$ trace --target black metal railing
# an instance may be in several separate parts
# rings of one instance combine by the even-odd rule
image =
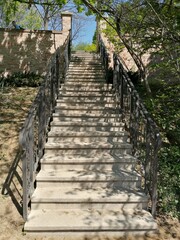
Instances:
[[[157,185],[158,163],[158,152],[161,146],[161,139],[159,131],[156,125],[150,116],[143,104],[135,88],[123,66],[118,56],[114,53],[113,60],[113,88],[119,103],[120,110],[122,113],[122,118],[130,134],[130,141],[133,147],[133,155],[137,157],[139,162],[143,169],[141,172],[144,178],[143,186],[147,194],[149,194],[151,201],[151,212],[154,217],[156,213],[157,197]],[[106,73],[108,72],[109,62],[108,53],[104,44],[100,36],[99,37],[99,50],[101,58],[105,68]]]
[[[25,220],[27,219],[30,200],[35,188],[35,181],[36,175],[38,171],[39,166],[39,162],[44,152],[44,147],[47,140],[47,134],[49,127],[50,120],[55,106],[57,97],[58,97],[60,84],[64,81],[63,78],[65,77],[69,62],[70,54],[70,34],[64,44],[64,45],[58,48],[55,53],[52,57],[48,65],[47,72],[43,83],[40,87],[37,95],[31,107],[22,129],[20,133],[20,147],[22,150],[22,159],[23,181],[23,216]]]

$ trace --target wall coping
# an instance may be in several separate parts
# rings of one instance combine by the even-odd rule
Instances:
[[[61,16],[68,16],[72,17],[73,15],[73,13],[68,11],[63,11],[62,13],[61,11]]]
[[[43,33],[47,34],[45,33],[50,34],[62,34],[66,31],[49,30],[31,30],[21,29],[5,28],[0,28],[0,31],[3,32],[14,32],[19,33],[17,32],[22,33]]]

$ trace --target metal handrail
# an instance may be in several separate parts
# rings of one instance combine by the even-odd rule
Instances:
[[[123,66],[118,56],[114,52],[113,59],[113,88],[119,103],[119,105],[122,115],[122,121],[124,121],[126,127],[130,134],[130,142],[133,147],[133,155],[137,157],[143,169],[141,173],[144,178],[144,182],[143,186],[146,192],[149,196],[151,200],[151,212],[154,217],[156,215],[157,195],[157,186],[158,164],[158,153],[161,147],[161,139],[159,131],[155,123],[150,116],[144,105],[141,100],[135,88]],[[100,36],[99,37],[99,50],[103,65],[107,74],[108,71],[109,61],[108,54],[107,50]]]
[[[23,217],[26,221],[28,216],[28,211],[31,197],[35,189],[35,181],[37,173],[39,170],[39,163],[44,153],[44,149],[47,139],[47,135],[52,114],[58,97],[60,84],[64,81],[63,78],[65,77],[69,62],[70,58],[70,34],[65,42],[63,46],[59,47],[54,54],[49,62],[47,69],[46,75],[43,82],[31,107],[22,129],[19,136],[20,147],[22,150],[22,161],[23,183]]]

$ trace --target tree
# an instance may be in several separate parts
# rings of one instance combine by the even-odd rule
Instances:
[[[170,67],[172,72],[177,76],[179,73],[179,56],[178,58],[180,36],[179,31],[179,23],[180,15],[177,7],[174,1],[143,0],[121,1],[114,0],[110,1],[105,0],[103,1],[98,1],[98,5],[95,1],[82,0],[82,2],[100,17],[106,21],[115,31],[116,34],[132,56],[138,68],[142,80],[145,84],[147,92],[151,92],[147,78],[147,70],[142,58],[143,54],[154,50],[166,57],[167,61],[163,65]],[[164,57],[160,58],[164,60]]]
[[[51,28],[56,29],[60,28],[60,12],[68,1],[69,0],[36,0],[38,1],[28,0],[0,0],[0,12],[2,13],[3,17],[3,22],[2,26],[8,26],[12,19],[17,16],[22,15],[21,13],[22,7],[29,13],[29,19],[31,15],[31,17],[38,16],[41,20],[41,27],[39,28],[47,30],[48,28],[53,29]],[[28,25],[24,27],[28,28],[29,24],[26,24]],[[38,19],[36,18],[35,17],[34,22]],[[28,21],[24,21],[25,24]],[[31,22],[30,20],[31,24],[32,26],[32,20]],[[40,22],[39,20],[38,23]]]
[[[42,21],[35,7],[33,7],[30,9],[29,10],[25,4],[17,4],[17,9],[15,12],[11,12],[7,19],[5,7],[8,7],[6,6],[0,6],[0,11],[1,17],[0,26],[3,27],[11,26],[11,22],[14,20],[16,20],[16,22],[25,28],[30,29],[41,29],[42,23]]]
[[[85,10],[87,14],[95,13],[98,17],[103,19],[112,27],[124,46],[129,52],[137,65],[141,80],[145,83],[147,92],[151,92],[147,78],[148,73],[147,68],[142,59],[142,56],[149,51],[154,51],[154,56],[158,53],[162,61],[161,66],[169,70],[177,77],[180,72],[179,54],[180,28],[180,14],[177,0],[129,0],[125,1],[115,0],[103,0],[99,1],[91,0],[74,0],[77,10],[80,12]],[[69,1],[67,0],[0,0],[0,4],[4,10],[4,16],[8,19],[12,12],[17,11],[17,4],[26,4],[29,8],[35,6],[40,13],[41,13],[44,25],[44,29],[47,29],[49,23],[57,22],[57,12]]]

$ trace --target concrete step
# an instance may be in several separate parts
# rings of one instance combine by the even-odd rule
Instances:
[[[88,97],[84,96],[79,96],[81,97],[75,96],[70,96],[63,95],[65,96],[59,96],[56,102],[57,102],[57,106],[60,103],[69,104],[67,105],[73,104],[71,105],[81,106],[86,105],[86,106],[90,105],[99,106],[104,106],[110,104],[114,104],[115,106],[119,106],[119,101],[110,97],[108,97],[105,99],[99,97],[89,96]]]
[[[98,99],[102,100],[101,99],[105,100],[103,99],[111,98],[115,97],[114,94],[109,91],[94,91],[94,92],[90,90],[84,91],[75,91],[65,90],[61,90],[60,94],[59,95],[59,99],[63,97],[67,98],[68,97],[83,97],[88,99],[89,98]]]
[[[98,116],[94,114],[86,114],[82,115],[82,113],[76,113],[76,115],[71,114],[67,115],[60,114],[58,113],[54,113],[53,116],[53,121],[61,121],[61,122],[65,121],[69,122],[71,121],[72,123],[77,122],[97,122],[102,123],[100,122],[113,123],[120,122],[122,120],[122,116],[119,114],[103,114],[102,116]]]
[[[94,85],[94,87],[82,85],[80,86],[70,86],[66,85],[59,89],[60,92],[65,93],[63,92],[74,93],[72,92],[80,93],[84,93],[84,92],[89,94],[90,93],[96,94],[98,93],[107,94],[109,93],[114,95],[114,91],[113,93],[111,85],[109,88],[105,87],[95,87]]]
[[[74,82],[78,80],[79,82],[79,80],[83,80],[83,82],[93,80],[96,82],[105,82],[105,77],[103,76],[97,76],[99,77],[92,75],[86,75],[88,76],[81,75],[77,76],[79,75],[72,75],[74,76],[68,75],[70,76],[66,76],[66,81],[72,80],[70,81],[74,80]]]
[[[75,77],[73,76],[82,77],[91,77],[89,76],[98,77],[96,78],[100,77],[103,78],[101,77],[105,77],[105,73],[102,71],[93,71],[95,70],[87,71],[89,70],[85,71],[84,70],[82,71],[77,71],[77,68],[75,72],[75,70],[71,70],[69,69],[66,75],[66,77]]]
[[[87,83],[94,84],[98,83],[102,84],[106,84],[106,82],[104,78],[97,78],[99,79],[95,78],[91,77],[93,78],[83,78],[79,77],[78,79],[78,77],[74,77],[73,79],[73,77],[69,78],[67,77],[65,80],[65,84],[77,84],[75,83],[80,84],[89,84]]]
[[[86,87],[80,87],[72,89],[72,88],[70,89],[65,87],[61,89],[60,90],[60,96],[63,95],[68,94],[66,95],[77,96],[86,96],[84,97],[93,96],[99,96],[103,97],[104,96],[102,95],[107,96],[105,95],[113,97],[114,95],[114,93],[110,90],[112,89],[104,89],[102,88],[92,89],[88,87],[84,88]]]
[[[61,108],[63,110],[72,110],[70,109],[79,110],[86,110],[90,109],[95,110],[103,109],[105,110],[112,109],[116,110],[119,109],[119,105],[118,107],[114,102],[110,103],[107,103],[109,102],[103,104],[103,102],[102,101],[101,105],[97,102],[77,102],[79,103],[75,102],[66,102],[59,100],[58,100],[56,104],[57,109],[58,108]]]
[[[109,132],[116,131],[123,131],[124,129],[124,124],[121,122],[93,122],[81,121],[77,122],[65,121],[64,122],[56,120],[51,122],[50,127],[52,131],[57,131],[57,129],[60,131],[64,132],[71,131],[111,131]]]
[[[79,67],[88,67],[86,66],[90,67],[88,66],[93,67],[97,67],[98,66],[102,68],[102,63],[98,62],[100,61],[88,60],[81,60],[83,61],[79,60],[73,60],[75,61],[71,61],[70,64],[70,65],[75,66],[75,65]]]
[[[75,54],[72,54],[71,56],[71,60],[74,59],[92,59],[100,61],[100,59],[99,55],[91,54],[86,54],[88,53],[84,54],[77,54],[79,55]]]
[[[111,132],[104,132],[96,131],[80,132],[76,131],[72,132],[68,132],[54,131],[50,131],[48,135],[48,143],[53,143],[51,142],[58,143],[63,143],[67,142],[72,143],[90,143],[94,141],[105,142],[113,143],[120,142],[124,143],[127,142],[128,136],[128,134],[123,132],[117,132],[119,133]]]
[[[74,56],[73,58],[72,56],[70,61],[71,63],[74,62],[78,62],[83,63],[81,62],[99,63],[97,64],[101,63],[99,60],[99,58],[92,56],[84,56],[78,57],[80,56]]]
[[[98,108],[103,108],[103,106],[105,107],[118,106],[118,105],[114,99],[110,99],[102,100],[104,99],[97,101],[97,99],[93,100],[94,99],[87,99],[83,101],[82,101],[77,98],[74,99],[74,100],[70,98],[65,98],[63,99],[62,97],[56,101],[57,105],[65,106],[69,106],[71,109],[71,106],[83,107],[84,106],[88,107],[89,106],[94,106]]]
[[[53,154],[45,154],[41,160],[40,159],[41,165],[41,169],[44,170],[64,170],[62,169],[70,170],[74,169],[74,168],[78,170],[86,170],[93,171],[91,170],[102,171],[114,171],[119,170],[117,171],[123,170],[130,171],[135,169],[137,163],[137,159],[132,157],[133,156],[129,155],[117,154],[118,155],[112,154],[112,155],[105,152],[104,153],[100,153],[100,154],[93,157],[89,156],[82,156],[78,154],[70,155],[65,155],[57,156]]]
[[[147,208],[147,204],[148,200],[147,196],[142,192],[140,190],[127,192],[125,189],[120,189],[96,188],[92,189],[72,188],[61,188],[55,187],[57,188],[40,188],[36,189],[31,199],[31,204],[32,210],[51,209],[55,210],[68,209],[68,210],[72,209],[89,209],[112,210],[117,210],[118,205],[118,210],[133,209],[137,209],[141,210]]]
[[[66,75],[71,74],[77,74],[75,75],[79,74],[77,75],[86,74],[90,74],[94,75],[99,74],[103,74],[105,77],[105,70],[103,68],[99,68],[99,67],[96,69],[93,68],[87,69],[78,68],[78,66],[74,67],[69,67],[67,72]]]
[[[85,52],[87,53],[82,53],[78,54],[80,53],[76,54],[72,54],[71,56],[71,59],[76,58],[91,58],[100,60],[100,56],[96,54],[89,53]]]
[[[65,132],[59,131],[55,130],[57,131],[51,131],[48,133],[48,137],[50,138],[52,137],[69,138],[69,137],[76,138],[87,137],[92,138],[101,137],[110,138],[114,137],[127,138],[129,134],[127,132],[123,131],[116,132],[102,131],[80,131],[82,132],[76,131],[71,131]]]
[[[136,172],[124,170],[118,171],[102,171],[92,170],[94,171],[88,170],[83,170],[75,169],[75,168],[71,170],[62,169],[64,170],[56,170],[58,169],[52,170],[44,170],[46,171],[40,170],[40,171],[37,176],[36,179],[37,188],[41,188],[64,187],[64,188],[69,187],[74,187],[86,189],[92,188],[103,187],[101,188],[107,187],[111,189],[115,188],[119,189],[120,188],[125,188],[129,189],[140,188],[141,186],[141,176]]]
[[[62,90],[69,91],[79,91],[77,92],[83,91],[100,92],[98,91],[103,92],[101,91],[106,92],[111,92],[112,88],[112,85],[106,85],[106,87],[104,83],[104,85],[96,84],[98,83],[94,84],[90,83],[89,85],[89,83],[85,84],[77,83],[72,84],[71,82],[69,85],[67,81],[67,84],[66,84],[60,88],[60,91],[64,91]]]
[[[92,139],[92,141],[90,143],[86,142],[73,143],[72,141],[71,145],[64,143],[63,142],[60,146],[58,143],[54,142],[52,143],[48,142],[45,144],[45,148],[48,149],[54,149],[54,150],[59,148],[62,149],[77,149],[78,147],[79,151],[81,149],[97,149],[101,150],[106,149],[106,150],[113,149],[120,149],[118,150],[125,149],[130,150],[132,149],[132,145],[128,143],[123,143],[125,142],[119,143],[107,142],[106,140],[101,142]]]
[[[104,70],[103,66],[104,65],[95,63],[93,64],[83,64],[72,62],[69,63],[69,68],[67,69],[77,69],[86,70],[84,69],[88,70],[92,70],[90,69],[96,70],[101,69],[99,70]]]
[[[74,68],[89,69],[103,69],[103,67],[101,63],[87,62],[70,62],[69,67],[69,68],[73,67]]]
[[[69,79],[70,80],[67,80],[63,86],[71,85],[74,86],[88,86],[95,87],[93,86],[98,87],[98,86],[101,87],[105,87],[110,88],[108,87],[112,86],[112,84],[106,83],[104,79],[104,82],[100,81],[99,83],[98,81],[96,82],[97,81],[89,82],[84,81],[86,82],[81,81],[83,82],[79,82],[74,79],[73,80],[73,81]],[[80,79],[79,76],[78,79]],[[83,78],[84,80],[86,79],[84,78]]]
[[[71,63],[74,62],[91,62],[99,64],[102,63],[99,58],[100,57],[89,55],[90,56],[85,55],[87,56],[83,55],[85,56],[75,56],[71,57],[70,63],[71,61]]]
[[[91,116],[109,116],[113,117],[117,116],[117,117],[120,115],[114,115],[116,114],[120,114],[120,110],[118,109],[109,108],[107,109],[90,109],[92,108],[86,109],[68,109],[62,109],[61,106],[56,106],[55,109],[55,113],[58,114],[70,116],[70,115],[75,116],[82,116],[87,115],[88,117]]]
[[[45,153],[66,154],[76,154],[78,153],[83,155],[85,154],[88,156],[92,156],[95,154],[99,154],[100,151],[105,152],[113,154],[119,153],[122,154],[131,154],[132,152],[132,145],[127,143],[113,143],[103,142],[99,143],[98,141],[93,141],[89,143],[82,142],[76,143],[60,143],[62,144],[54,143],[48,143],[48,141],[45,145],[45,149],[44,151]]]
[[[85,102],[89,101],[90,103],[90,101],[94,102],[96,101],[105,102],[110,101],[112,102],[113,100],[116,101],[115,96],[114,98],[112,94],[110,95],[111,94],[106,95],[100,94],[94,94],[90,93],[89,95],[86,95],[86,93],[76,93],[72,94],[68,93],[64,94],[60,93],[58,99],[61,100],[63,99],[65,101],[70,99],[74,101],[84,101],[82,102],[87,101]]]
[[[107,237],[111,236],[127,236],[128,233],[141,235],[147,233],[153,232],[157,230],[157,225],[155,221],[150,214],[146,211],[142,210],[143,211],[126,210],[122,211],[114,210],[79,210],[81,209],[73,210],[53,210],[35,210],[31,212],[25,225],[23,229],[27,232],[44,232],[46,233],[51,232],[56,232],[61,237],[81,237],[84,239],[88,239],[92,234],[100,239],[103,235],[107,240]]]
[[[90,136],[92,137],[88,136],[74,137],[75,136],[70,137],[64,136],[65,137],[59,136],[57,136],[57,134],[54,136],[48,136],[48,143],[55,143],[62,144],[67,143],[72,144],[70,143],[77,144],[84,143],[88,144],[87,143],[91,144],[93,142],[98,141],[105,142],[113,144],[119,143],[123,143],[127,142],[127,137],[123,136],[119,137],[110,137]]]
[[[87,82],[83,83],[85,82],[71,81],[66,81],[64,85],[63,83],[61,86],[61,88],[67,87],[72,88],[76,87],[77,89],[77,87],[81,88],[88,87],[98,89],[96,88],[100,89],[99,88],[111,90],[112,88],[112,84],[108,84],[101,82]]]

